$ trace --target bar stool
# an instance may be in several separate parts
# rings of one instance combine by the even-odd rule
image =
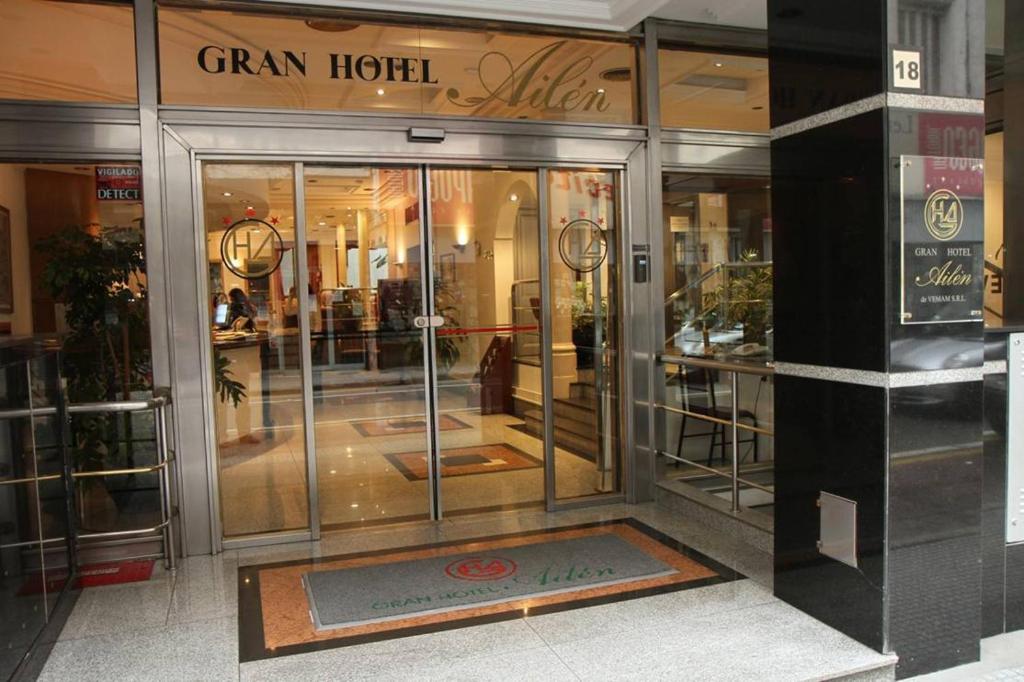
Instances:
[[[694,368],[678,365],[676,377],[682,392],[683,410],[727,421],[731,419],[731,408],[718,406],[715,390],[715,371],[704,368]],[[720,461],[726,462],[726,447],[731,444],[728,439],[725,424],[711,422],[711,438],[708,451],[707,466],[712,466],[715,444],[720,446]],[[701,433],[685,434],[688,416],[683,414],[677,443],[676,456],[681,457],[684,438],[705,437],[710,434]],[[738,439],[738,444],[752,444],[754,462],[758,462],[759,457],[757,433],[752,433],[750,439]],[[757,416],[750,410],[740,409],[737,414],[737,420],[748,420],[752,426],[757,427]],[[703,398],[703,402],[691,403],[691,395]],[[676,467],[681,462],[677,458]]]

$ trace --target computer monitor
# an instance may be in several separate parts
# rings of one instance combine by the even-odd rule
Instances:
[[[228,310],[229,308],[227,303],[218,303],[215,309],[214,324],[217,326],[226,326],[228,322]]]

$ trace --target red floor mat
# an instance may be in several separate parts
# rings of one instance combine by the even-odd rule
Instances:
[[[130,560],[130,561],[90,564],[82,566],[79,570],[79,587],[93,587],[149,580],[155,564],[155,560]],[[19,596],[42,593],[43,589],[43,578],[41,574],[34,574],[26,580],[18,591]],[[62,588],[67,576],[62,574],[53,576],[46,580],[46,592],[57,592]]]

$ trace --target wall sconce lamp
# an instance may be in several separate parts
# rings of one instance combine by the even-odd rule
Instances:
[[[456,234],[455,243],[453,248],[464,254],[466,246],[469,244],[469,226],[464,224],[459,224],[456,229]]]

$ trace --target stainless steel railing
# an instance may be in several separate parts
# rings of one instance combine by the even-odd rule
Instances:
[[[730,385],[730,416],[729,420],[661,403],[655,405],[656,409],[711,423],[727,426],[731,429],[731,465],[730,472],[726,473],[714,468],[659,449],[658,454],[675,461],[681,462],[716,476],[730,479],[731,487],[731,508],[734,513],[740,511],[739,496],[741,484],[774,495],[773,488],[765,486],[740,476],[739,440],[738,436],[740,430],[752,432],[756,438],[758,434],[773,437],[773,430],[738,422],[739,406],[739,375],[744,374],[759,376],[771,376],[775,373],[772,363],[743,362],[727,362],[711,358],[665,354],[658,356],[659,363],[723,372],[729,375]]]
[[[170,392],[166,389],[155,389],[153,398],[145,400],[101,402],[68,405],[66,411],[69,415],[92,414],[128,413],[150,411],[154,412],[154,423],[157,463],[152,466],[84,471],[71,471],[72,480],[103,477],[158,473],[160,505],[160,523],[149,527],[84,533],[75,530],[74,537],[76,544],[84,540],[117,539],[160,534],[162,543],[165,566],[172,571],[176,566],[176,555],[174,547],[173,521],[177,513],[173,505],[171,467],[175,461],[174,452],[168,445],[167,430],[167,411],[171,408]],[[0,410],[0,420],[56,415],[58,411],[56,405],[36,408],[20,408]],[[41,476],[15,479],[0,479],[0,486],[62,479],[62,473]],[[65,538],[48,538],[47,542],[65,541]]]

